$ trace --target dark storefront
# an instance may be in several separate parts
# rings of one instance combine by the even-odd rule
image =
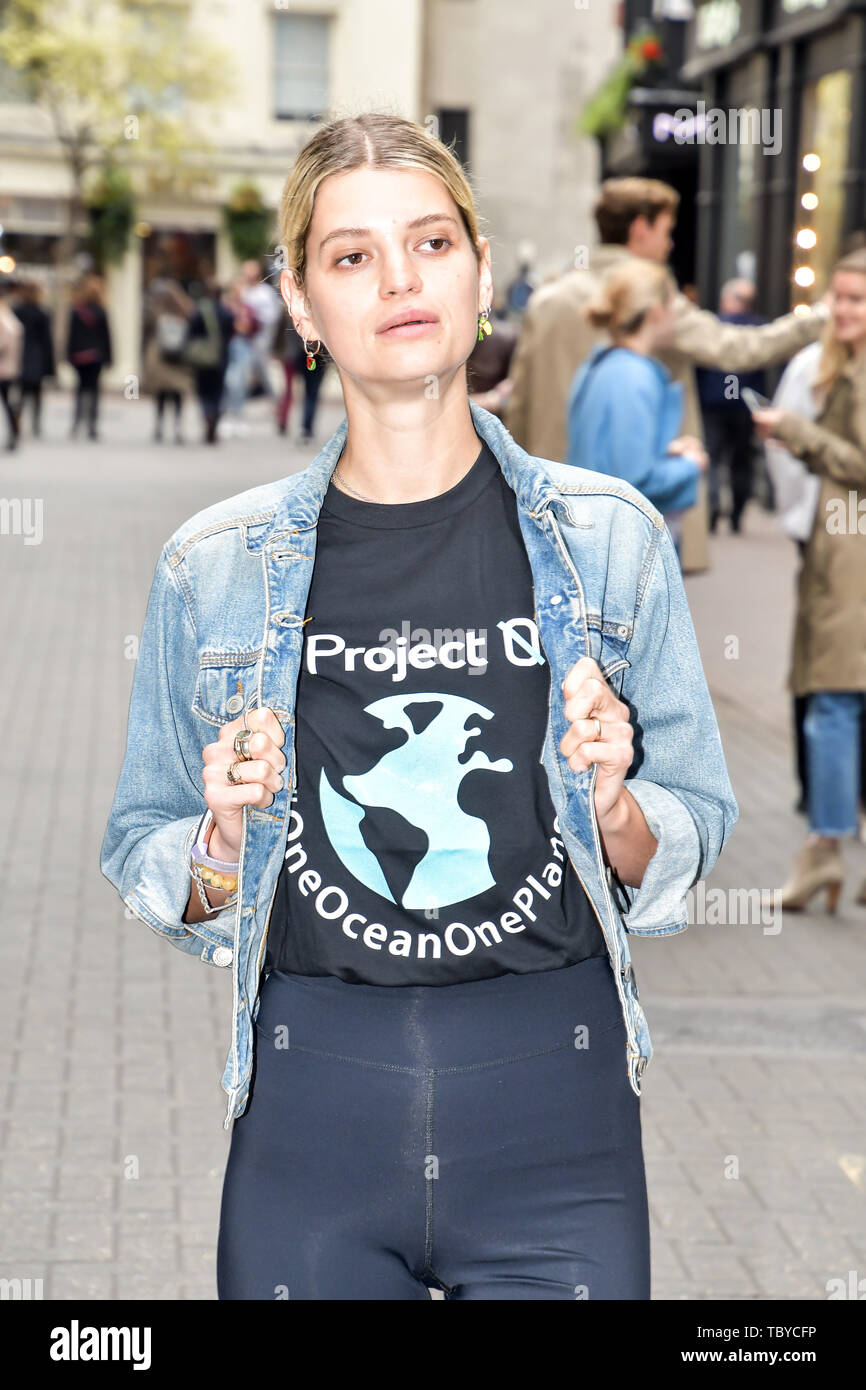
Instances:
[[[682,0],[625,0],[623,18],[624,32],[629,38],[648,28],[658,36],[664,56],[661,64],[651,69],[628,96],[628,120],[621,132],[602,141],[601,178],[637,175],[662,180],[672,185],[681,196],[671,267],[681,285],[696,282],[696,224],[695,215],[698,184],[698,149],[672,139],[675,111],[692,108],[700,92],[689,88],[680,80],[688,7]]]
[[[853,233],[866,229],[866,144],[864,126],[864,70],[866,66],[866,0],[702,0],[688,26],[683,80],[702,85],[703,99],[694,146],[698,152],[696,275],[702,302],[715,306],[720,285],[734,274],[749,274],[757,281],[760,310],[772,316],[813,300],[825,289],[832,264]]]

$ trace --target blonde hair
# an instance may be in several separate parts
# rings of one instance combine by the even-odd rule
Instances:
[[[462,167],[450,148],[425,127],[400,116],[381,111],[370,112],[333,119],[319,128],[301,149],[285,182],[279,208],[279,240],[284,250],[287,268],[293,272],[300,287],[305,288],[306,258],[306,241],[313,214],[315,194],[320,183],[330,175],[360,168],[417,168],[433,174],[442,181],[458,208],[477,261],[481,258],[479,243],[479,218],[471,185]]]
[[[821,336],[822,349],[815,378],[812,385],[813,396],[817,404],[823,404],[831,388],[852,355],[852,350],[848,344],[841,342],[836,338],[832,318],[824,326]],[[862,247],[846,253],[834,265],[831,278],[838,272],[853,272],[866,275],[866,247]]]
[[[639,330],[650,307],[656,304],[668,304],[676,293],[676,283],[666,266],[650,260],[634,257],[608,270],[602,279],[596,293],[585,309],[586,317],[595,327],[607,330],[613,341]]]

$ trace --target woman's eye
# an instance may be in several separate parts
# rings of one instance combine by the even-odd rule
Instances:
[[[433,243],[441,243],[441,246],[434,247],[434,253],[452,245],[451,239],[443,235],[438,235],[426,238],[422,245]],[[356,267],[360,263],[359,260],[352,258],[359,258],[367,254],[360,252],[347,253],[335,262],[335,266],[340,266],[345,262],[351,262],[350,268]]]

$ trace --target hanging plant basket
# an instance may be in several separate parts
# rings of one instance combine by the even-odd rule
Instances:
[[[84,204],[90,224],[85,244],[99,270],[122,261],[127,251],[131,229],[135,220],[135,201],[129,177],[125,170],[107,163],[100,170],[94,183],[84,197]]]
[[[625,125],[628,113],[628,97],[632,87],[663,64],[664,56],[660,40],[654,32],[645,31],[637,34],[628,43],[622,56],[603,83],[589,99],[582,111],[577,127],[581,133],[601,139],[617,134]]]
[[[238,260],[260,259],[269,247],[273,216],[272,210],[266,206],[257,187],[252,184],[237,184],[233,190],[227,203],[223,209],[223,221],[234,254]]]

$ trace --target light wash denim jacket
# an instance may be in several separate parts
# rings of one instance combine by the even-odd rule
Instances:
[[[295,704],[320,507],[348,433],[345,418],[317,456],[301,472],[230,497],[197,513],[177,529],[161,551],[150,591],[131,696],[126,751],[102,847],[101,869],[133,914],[181,950],[232,973],[231,1043],[221,1085],[228,1095],[225,1129],[246,1107],[268,924],[288,836],[290,795],[296,785],[294,725]],[[516,496],[519,521],[533,575],[536,624],[551,674],[547,731],[538,759],[545,767],[564,844],[601,924],[623,1011],[627,1041],[623,1062],[635,1094],[653,1050],[632,967],[627,934],[662,937],[687,927],[686,891],[711,870],[738,817],[673,543],[659,512],[632,485],[598,473],[533,457],[519,447],[498,418],[469,401],[475,431],[489,444]],[[253,707],[271,707],[286,732],[284,786],[268,809],[245,808],[237,904],[193,925],[182,921],[192,886],[187,859],[205,805],[201,751],[226,722]],[[635,755],[626,783],[659,843],[638,888],[624,887],[604,864],[593,799],[596,767],[574,773],[558,746],[567,729],[561,685],[572,666],[586,653],[596,660],[613,690],[631,709]]]

